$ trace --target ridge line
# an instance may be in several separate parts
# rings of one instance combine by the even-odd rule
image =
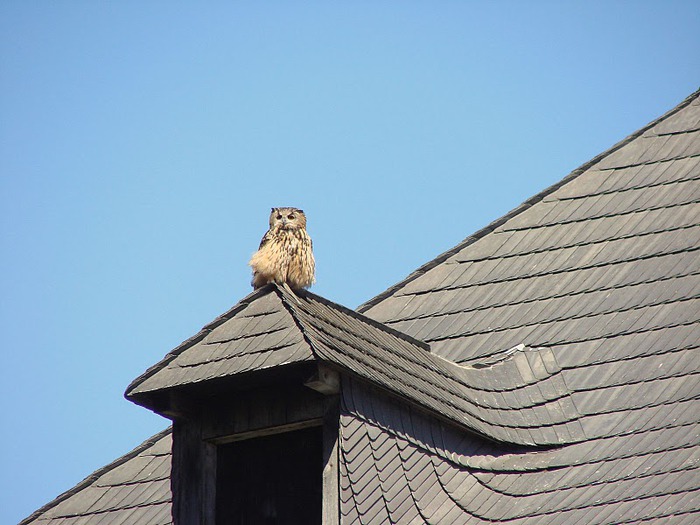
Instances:
[[[363,313],[376,306],[405,286],[429,271],[463,249],[484,237],[508,221],[541,201],[547,196],[575,179],[613,153],[640,137],[650,129],[684,109],[700,96],[700,89],[698,89],[679,104],[659,117],[628,136],[587,162],[575,169],[568,175],[556,183],[546,188],[506,214],[464,239],[454,247],[446,251],[419,267],[405,278],[374,297],[363,303],[356,308],[357,312]]]

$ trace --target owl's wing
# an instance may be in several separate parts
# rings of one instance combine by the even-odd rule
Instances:
[[[270,242],[272,238],[272,231],[268,230],[264,235],[262,239],[261,240],[258,250],[262,249],[263,247],[264,246]]]

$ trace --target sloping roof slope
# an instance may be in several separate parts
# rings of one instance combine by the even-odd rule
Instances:
[[[588,441],[545,451],[500,454],[469,467],[439,455],[419,460],[421,467],[410,467],[414,453],[401,440],[408,431],[381,432],[361,413],[347,420],[344,429],[347,449],[360,451],[356,441],[366,433],[374,450],[388,451],[381,464],[402,461],[404,482],[410,490],[385,504],[388,510],[393,505],[414,506],[418,516],[429,516],[436,500],[463,509],[465,523],[696,523],[700,507],[700,400],[700,251],[700,93],[694,94],[672,111],[484,231],[466,241],[361,308],[364,313],[431,344],[433,351],[455,361],[472,364],[515,343],[549,349],[559,364]],[[352,496],[364,505],[379,493],[387,473],[375,468],[375,478],[362,478],[363,493]],[[353,471],[371,460],[361,453],[345,455],[353,489]],[[427,439],[414,450],[435,451],[444,446]],[[371,514],[366,508],[349,522],[369,523]],[[410,480],[420,474],[421,486]]]
[[[22,521],[19,525],[126,525],[133,524],[168,525],[172,524],[170,479],[171,461],[171,430],[167,429],[152,437],[127,454],[92,474],[83,481]]]
[[[667,339],[666,329],[689,336],[697,319],[700,234],[700,96],[697,92],[665,116],[624,141],[523,206],[425,266],[403,282],[359,308],[360,312],[430,344],[433,352],[460,363],[510,348],[520,343],[535,347],[574,345],[587,349],[607,339],[644,334],[644,338]],[[573,348],[567,355],[582,355]]]

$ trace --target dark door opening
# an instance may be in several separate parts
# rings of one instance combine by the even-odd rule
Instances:
[[[235,442],[217,447],[216,525],[298,525],[321,524],[322,508],[322,426]]]

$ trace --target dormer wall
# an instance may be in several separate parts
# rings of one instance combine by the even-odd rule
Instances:
[[[173,422],[173,456],[171,480],[173,499],[173,517],[175,525],[212,525],[239,520],[246,522],[261,522],[277,514],[298,516],[300,525],[320,519],[319,523],[338,523],[338,464],[339,394],[334,392],[324,394],[305,384],[309,380],[315,386],[319,373],[313,366],[290,367],[288,374],[279,376],[274,383],[261,379],[262,386],[243,388],[200,388],[186,396],[181,393],[171,398],[182,400],[172,408],[177,415]]]

